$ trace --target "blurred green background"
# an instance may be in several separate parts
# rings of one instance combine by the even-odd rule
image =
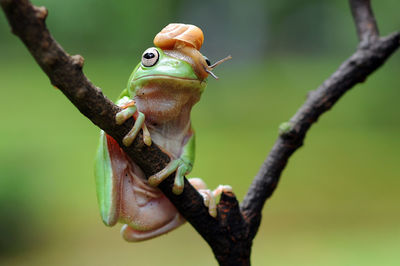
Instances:
[[[219,184],[231,184],[240,201],[276,139],[278,124],[289,119],[303,102],[308,91],[317,88],[356,48],[357,40],[347,1],[288,0],[252,1],[187,1],[175,0],[153,1],[56,1],[33,1],[50,9],[47,24],[54,36],[70,54],[81,53],[85,58],[85,74],[111,98],[115,99],[124,86],[133,67],[139,62],[142,51],[151,46],[154,35],[169,22],[193,23],[201,27],[206,35],[202,52],[214,61],[230,54],[235,58],[215,71],[221,80],[211,80],[199,104],[194,108],[192,116],[197,133],[197,159],[191,176],[203,177],[212,189]],[[142,243],[127,243],[119,236],[119,228],[108,228],[103,225],[98,213],[93,172],[93,164],[99,130],[77,111],[60,92],[51,86],[47,78],[19,40],[11,34],[3,13],[0,22],[0,265],[217,265],[209,247],[188,224],[164,236]],[[400,52],[396,53],[383,67],[349,93],[310,130],[303,147],[291,159],[275,194],[265,207],[263,220],[253,246],[252,260],[254,265],[400,265],[400,113],[398,109],[400,94]],[[381,33],[386,34],[400,29],[400,2],[396,0],[372,1]]]

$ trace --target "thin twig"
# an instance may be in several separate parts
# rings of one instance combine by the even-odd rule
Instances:
[[[360,43],[370,42],[379,38],[379,33],[378,28],[371,6],[370,0],[351,0],[349,1],[354,21],[355,21],[356,28]]]

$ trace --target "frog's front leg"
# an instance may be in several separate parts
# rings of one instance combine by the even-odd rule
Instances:
[[[173,193],[177,195],[181,194],[183,192],[184,184],[184,176],[189,173],[192,169],[194,160],[195,146],[195,137],[194,132],[195,131],[191,130],[191,135],[189,139],[182,149],[182,153],[180,158],[173,160],[162,170],[149,178],[148,181],[151,186],[157,186],[165,179],[171,174],[176,171],[176,173],[173,188]]]
[[[137,135],[142,128],[143,132],[143,140],[146,145],[151,146],[151,139],[150,134],[144,122],[145,118],[144,114],[138,111],[134,100],[129,99],[129,97],[125,96],[120,99],[116,104],[124,109],[117,113],[115,118],[118,125],[122,124],[128,119],[133,116],[135,120],[134,125],[128,134],[124,137],[122,141],[125,146],[130,146]]]

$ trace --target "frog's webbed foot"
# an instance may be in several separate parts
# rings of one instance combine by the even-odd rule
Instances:
[[[204,204],[208,209],[210,215],[215,218],[217,217],[217,207],[216,198],[221,194],[227,192],[232,192],[232,187],[228,185],[219,185],[216,189],[212,191],[206,188],[206,185],[202,179],[198,178],[192,178],[188,180],[191,184],[191,185],[195,187],[201,195],[202,195]]]
[[[144,122],[145,118],[144,114],[138,111],[134,101],[129,99],[128,97],[122,97],[116,104],[124,109],[117,113],[115,119],[117,124],[120,125],[124,123],[128,119],[133,116],[135,120],[134,125],[128,134],[124,137],[122,142],[126,146],[130,146],[137,135],[142,128],[143,132],[143,140],[146,145],[150,146],[152,141],[151,140],[150,134]]]
[[[191,163],[185,160],[185,159],[180,158],[178,159],[172,160],[164,169],[154,175],[150,177],[149,176],[148,182],[151,186],[156,187],[171,174],[176,171],[176,173],[173,188],[172,190],[174,194],[178,195],[182,193],[183,192],[184,184],[184,176],[191,171],[192,167]]]

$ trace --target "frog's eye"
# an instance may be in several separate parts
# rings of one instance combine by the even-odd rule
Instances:
[[[143,53],[142,58],[142,65],[146,67],[150,67],[155,65],[157,62],[159,58],[159,52],[154,48],[149,48]]]
[[[211,64],[210,60],[205,56],[203,56],[208,66],[212,65]]]

